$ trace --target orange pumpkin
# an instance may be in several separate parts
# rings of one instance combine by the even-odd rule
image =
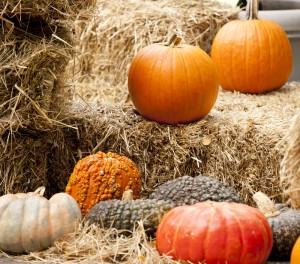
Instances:
[[[133,192],[133,199],[139,198],[141,193],[141,180],[139,171],[133,162],[128,158],[111,152],[105,153],[99,151],[80,160],[75,166],[66,188],[66,193],[70,194],[75,199],[79,205],[83,216],[89,211],[91,207],[101,201],[113,199],[121,199],[124,191],[131,189]]]
[[[290,260],[290,264],[299,264],[300,262],[300,236],[295,243],[293,247]]]
[[[211,56],[216,66],[220,83],[223,89],[233,91],[257,94],[276,89],[284,85],[289,78],[292,70],[292,51],[290,43],[284,30],[276,23],[272,21],[258,19],[258,0],[251,0],[249,4],[249,12],[247,20],[234,20],[224,25],[216,35],[212,45]]]
[[[145,47],[137,53],[132,62],[128,76],[128,88],[131,99],[138,112],[144,117],[157,122],[170,124],[183,123],[188,123],[199,119],[208,114],[215,103],[218,93],[218,82],[216,69],[210,57],[203,50],[198,47],[180,43],[181,39],[175,35],[168,44],[153,44]]]

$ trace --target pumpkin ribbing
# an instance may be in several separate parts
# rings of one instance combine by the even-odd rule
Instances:
[[[217,99],[218,89],[218,81],[215,67],[210,57],[202,50],[198,47],[180,43],[181,39],[174,37],[171,42],[166,45],[161,43],[149,45],[145,47],[136,54],[131,64],[128,76],[128,87],[130,96],[133,103],[140,114],[148,119],[163,123],[173,124],[178,123],[186,123],[194,121],[208,114]]]
[[[36,191],[37,192],[29,193],[8,194],[0,197],[0,249],[7,252],[14,253],[24,253],[36,251],[50,247],[53,243],[67,234],[75,231],[77,224],[82,220],[82,215],[78,205],[74,199],[69,195],[65,193],[58,193],[54,195],[48,200],[43,197],[43,188]]]
[[[278,24],[272,21],[258,19],[257,10],[257,0],[251,0],[249,6],[248,20],[235,20],[228,23],[223,26],[216,35],[212,45],[211,56],[216,66],[220,83],[223,89],[248,93],[261,93],[282,87],[288,79],[292,70],[292,48],[285,32]]]
[[[272,232],[266,218],[255,208],[242,204],[223,202],[216,202],[208,201],[195,204],[176,207],[167,212],[162,219],[158,227],[156,234],[156,243],[159,253],[168,255],[172,257],[176,260],[190,261],[191,263],[222,264],[264,264],[272,248]]]

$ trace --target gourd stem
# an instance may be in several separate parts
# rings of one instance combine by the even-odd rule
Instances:
[[[34,192],[33,195],[38,195],[43,196],[45,192],[45,187],[44,186],[40,186],[42,187],[38,187]]]
[[[246,18],[249,20],[259,19],[258,14],[258,1],[260,0],[248,0],[246,10]]]
[[[165,46],[172,46],[170,45],[176,46],[180,44],[182,40],[183,39],[176,34],[174,34],[169,41]]]
[[[259,210],[263,213],[265,217],[270,218],[268,217],[273,217],[279,215],[280,213],[277,209],[274,203],[268,196],[261,192],[256,192],[253,196],[253,198],[257,205]]]
[[[132,201],[133,199],[133,191],[131,189],[127,189],[129,190],[124,191],[122,196],[122,200],[128,201]]]

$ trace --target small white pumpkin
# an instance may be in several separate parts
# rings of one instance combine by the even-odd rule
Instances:
[[[45,249],[53,245],[54,241],[57,241],[67,234],[75,231],[77,225],[82,219],[81,211],[75,199],[71,196],[65,193],[58,193],[54,195],[48,200],[43,195],[45,191],[45,187],[39,187],[35,192],[11,194],[7,194],[0,197],[0,250],[12,253],[26,253]]]

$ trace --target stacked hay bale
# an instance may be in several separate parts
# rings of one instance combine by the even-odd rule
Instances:
[[[60,137],[60,127],[66,126],[59,117],[59,113],[69,104],[71,95],[65,70],[74,53],[73,32],[74,27],[70,18],[75,19],[75,15],[87,9],[94,4],[95,0],[79,1],[70,1],[65,0],[57,1],[48,0],[30,1],[23,1],[5,0],[0,3],[1,16],[0,21],[1,28],[0,47],[1,60],[0,65],[0,131],[1,143],[0,148],[1,154],[0,173],[1,185],[0,194],[11,192],[31,190],[38,186],[48,184],[47,175],[49,164],[49,156],[55,148],[55,140],[51,140],[51,136],[55,138]]]
[[[183,41],[191,45],[199,46],[208,53],[210,50],[213,39],[220,27],[229,21],[237,18],[239,9],[217,1],[205,0],[193,1],[187,0],[181,1],[159,0],[161,1],[141,0],[122,1],[114,0],[106,1],[99,1],[97,9],[89,20],[81,21],[77,33],[80,37],[80,41],[76,48],[80,51],[75,61],[78,76],[77,91],[79,95],[89,99],[95,99],[95,97],[118,101],[126,99],[127,93],[127,75],[130,64],[135,54],[143,47],[150,44],[159,42],[166,43],[172,36],[174,32],[178,33],[183,37]]]

